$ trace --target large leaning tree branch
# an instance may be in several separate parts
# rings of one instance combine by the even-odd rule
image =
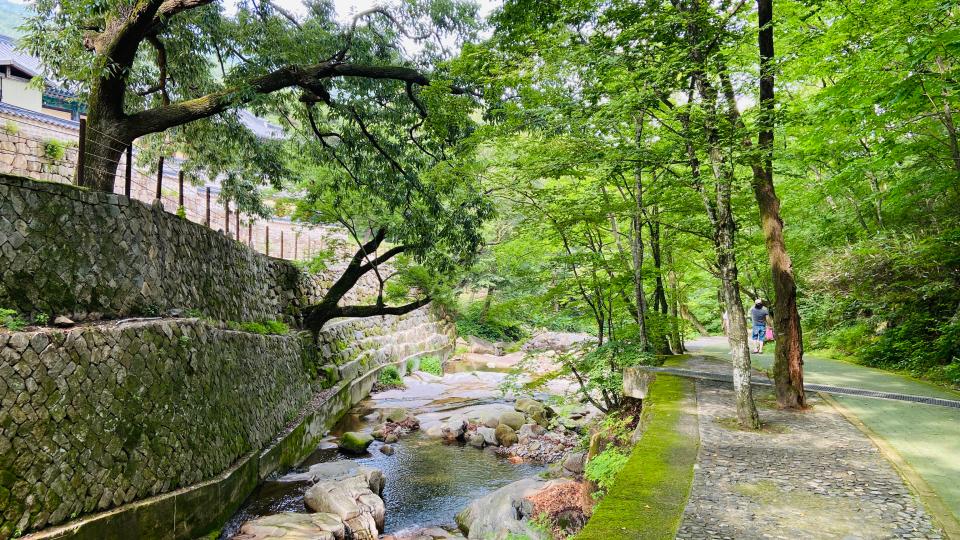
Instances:
[[[313,65],[285,65],[265,74],[253,77],[242,83],[197,97],[160,105],[129,115],[123,110],[127,94],[132,91],[129,79],[140,44],[156,37],[177,14],[205,6],[213,0],[140,0],[124,13],[115,13],[107,19],[102,29],[89,31],[84,36],[84,46],[96,54],[95,66],[97,74],[91,84],[85,141],[92,147],[110,149],[88,155],[80,175],[82,185],[103,191],[112,191],[117,166],[126,145],[131,144],[134,139],[210,117],[250,102],[263,95],[289,88],[315,89],[324,86],[324,82],[340,78],[356,78],[396,81],[405,85],[411,96],[413,86],[429,86],[431,82],[428,76],[415,68],[392,65],[369,65],[347,62],[337,55],[330,59]],[[451,94],[478,97],[478,93],[459,87],[450,87]]]
[[[343,272],[327,292],[322,301],[304,309],[304,326],[316,337],[325,323],[332,319],[340,317],[367,317],[381,315],[399,315],[411,312],[428,304],[431,300],[429,295],[399,306],[388,306],[378,299],[377,303],[368,305],[353,305],[341,306],[340,302],[359,281],[366,274],[395,256],[410,249],[410,246],[402,245],[393,247],[370,259],[369,255],[376,252],[386,238],[387,232],[385,228],[380,228],[374,234],[373,238],[359,247]]]

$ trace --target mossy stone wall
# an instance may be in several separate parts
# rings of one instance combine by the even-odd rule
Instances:
[[[15,309],[25,315],[65,315],[77,321],[141,315],[160,315],[176,309],[195,309],[214,319],[243,321],[294,315],[306,303],[319,301],[334,276],[306,276],[288,261],[269,258],[224,235],[154,207],[123,196],[0,174],[0,307]],[[372,293],[360,286],[349,300]]]
[[[317,352],[308,334],[262,335],[233,331],[194,318],[99,324],[64,330],[48,329],[37,332],[0,332],[0,539],[62,523],[75,518],[195,484],[221,474],[244,455],[262,450],[292,422],[326,381],[308,364],[358,366],[338,381],[348,383],[404,356],[450,345],[445,325],[425,308],[404,316],[341,320],[320,334],[321,343],[343,343],[338,352]]]

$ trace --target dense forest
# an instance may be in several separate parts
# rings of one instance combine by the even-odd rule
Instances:
[[[607,339],[635,342],[644,330],[638,329],[637,302],[644,303],[644,322],[651,347],[662,352],[681,349],[673,335],[720,331],[723,301],[714,221],[728,203],[735,228],[736,277],[745,302],[776,298],[755,191],[756,134],[764,124],[757,46],[757,11],[742,2],[610,2],[508,2],[495,18],[493,38],[464,52],[461,62],[482,75],[499,102],[482,134],[487,185],[499,211],[471,281],[487,298],[469,303],[461,328],[495,339],[512,339],[534,327],[588,330]],[[957,205],[960,200],[960,157],[955,120],[960,33],[955,5],[930,0],[903,11],[897,2],[776,2],[774,71],[776,79],[772,164],[787,245],[797,282],[797,299],[805,348],[941,381],[960,382],[960,252]]]

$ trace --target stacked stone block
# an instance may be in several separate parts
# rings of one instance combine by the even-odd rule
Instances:
[[[333,281],[335,269],[327,275],[305,276],[292,263],[259,255],[241,243],[155,207],[118,195],[89,191],[65,185],[0,175],[0,305],[27,314],[65,315],[77,321],[130,316],[157,315],[176,309],[195,309],[214,319],[244,321],[295,315],[304,304],[319,300]],[[362,286],[351,292],[349,302],[373,293]]]

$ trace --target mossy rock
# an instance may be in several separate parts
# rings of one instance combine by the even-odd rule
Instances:
[[[516,401],[515,406],[515,410],[526,414],[530,414],[530,409],[534,407],[538,407],[542,409],[543,405],[536,400],[528,398],[521,398]]]
[[[340,449],[346,452],[356,454],[361,454],[365,453],[367,449],[374,439],[370,434],[355,432],[346,432],[340,437],[339,444]]]
[[[509,425],[504,422],[497,426],[495,432],[496,440],[501,446],[508,447],[518,443],[518,438],[514,429]]]
[[[510,427],[514,430],[519,429],[526,421],[525,416],[518,412],[503,412],[499,418],[499,422],[502,426],[504,424]]]

